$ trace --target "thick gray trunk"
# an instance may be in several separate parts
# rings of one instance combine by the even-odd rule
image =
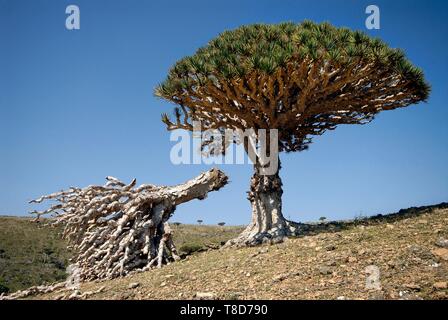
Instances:
[[[236,238],[229,241],[226,245],[257,245],[263,243],[276,243],[281,242],[289,236],[293,236],[297,235],[297,229],[294,223],[285,219],[282,213],[282,183],[278,170],[276,174],[272,175],[262,175],[258,166],[254,166],[255,171],[251,179],[250,190],[248,193],[248,200],[250,201],[252,209],[252,218],[251,222],[243,232]]]

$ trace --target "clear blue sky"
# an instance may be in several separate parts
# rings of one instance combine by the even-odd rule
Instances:
[[[381,37],[393,47],[403,48],[412,62],[423,69],[433,90],[428,103],[380,114],[371,124],[363,126],[344,126],[315,139],[309,151],[281,156],[284,185],[284,216],[299,221],[317,220],[320,216],[336,219],[390,212],[409,206],[431,204],[448,200],[448,108],[447,67],[448,1],[269,1],[259,0],[195,1],[176,1],[28,0],[0,0],[0,214],[24,215],[32,208],[26,203],[29,199],[74,185],[103,184],[105,176],[112,175],[127,181],[136,176],[139,183],[172,184],[181,183],[208,168],[204,165],[171,165],[168,152],[174,143],[169,141],[169,134],[160,120],[160,113],[171,110],[172,106],[153,97],[153,89],[165,76],[170,66],[181,57],[188,55],[224,30],[251,23],[311,20],[368,31],[372,35]],[[225,165],[221,168],[230,176],[230,184],[204,201],[195,201],[179,207],[173,219],[185,223],[202,219],[206,223],[246,224],[250,218],[250,208],[246,196],[252,169],[249,165]],[[65,9],[68,4],[77,4],[81,11],[81,30],[69,31],[65,29]],[[365,7],[374,3],[381,8],[381,30],[365,30]]]

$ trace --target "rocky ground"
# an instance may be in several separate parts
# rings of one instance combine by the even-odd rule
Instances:
[[[304,225],[304,236],[279,244],[247,248],[211,249],[193,254],[181,261],[162,268],[109,281],[82,283],[79,293],[83,298],[96,299],[448,299],[448,204],[442,204],[437,206],[405,209],[395,214],[354,221]],[[69,294],[62,292],[31,297],[41,299],[56,299],[67,298]]]

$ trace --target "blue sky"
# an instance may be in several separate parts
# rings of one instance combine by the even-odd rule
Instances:
[[[32,208],[26,203],[29,199],[74,185],[103,184],[105,176],[112,175],[126,181],[136,177],[139,183],[174,184],[182,182],[210,167],[203,165],[172,165],[168,156],[173,145],[159,115],[172,109],[172,105],[153,97],[153,89],[165,76],[171,65],[183,56],[191,54],[222,31],[250,23],[313,20],[363,30],[388,42],[390,46],[404,49],[411,61],[423,69],[433,89],[428,103],[382,113],[370,124],[363,126],[344,126],[316,138],[308,151],[281,155],[284,186],[284,216],[297,221],[317,220],[321,215],[333,219],[351,218],[358,215],[392,212],[405,207],[448,201],[448,109],[447,66],[448,3],[444,1],[267,1],[263,0],[183,1],[21,0],[0,0],[0,214],[24,215]],[[220,167],[230,176],[230,184],[204,201],[194,201],[178,208],[172,220],[188,223],[201,219],[210,224],[222,221],[232,224],[247,224],[250,219],[250,208],[246,195],[252,170],[251,165],[224,165]],[[65,28],[65,7],[70,4],[78,5],[81,12],[81,30],[69,31]],[[381,11],[381,30],[365,30],[365,7],[370,4],[377,4]]]

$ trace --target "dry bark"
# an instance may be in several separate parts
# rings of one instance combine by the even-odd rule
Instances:
[[[251,222],[241,234],[237,238],[229,240],[226,244],[226,247],[234,245],[239,246],[252,246],[264,243],[276,243],[281,242],[287,237],[299,235],[299,229],[297,223],[285,219],[282,213],[282,193],[283,195],[282,182],[279,174],[280,164],[276,174],[270,175],[264,175],[260,173],[260,166],[256,164],[254,167],[254,173],[251,179],[250,186],[250,190],[248,193],[248,200],[250,201],[252,210],[252,217]]]

